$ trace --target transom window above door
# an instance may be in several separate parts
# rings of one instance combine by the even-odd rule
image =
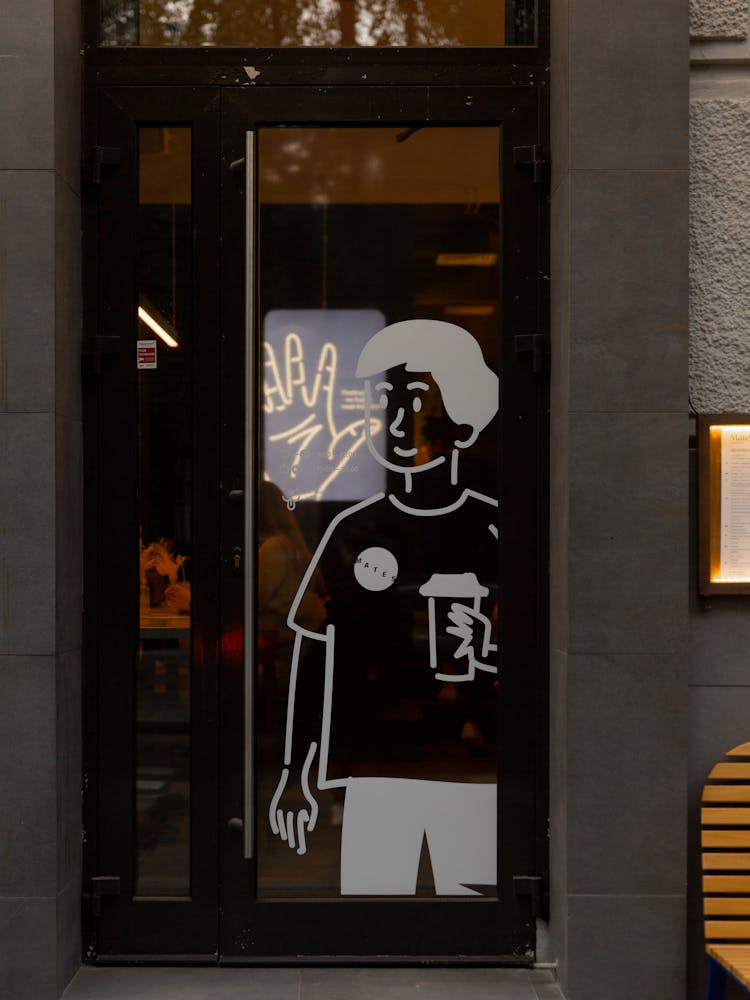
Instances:
[[[436,48],[530,46],[537,44],[537,0],[99,0],[99,42],[105,46],[180,47],[247,47]]]

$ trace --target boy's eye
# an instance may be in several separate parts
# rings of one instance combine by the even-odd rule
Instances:
[[[413,407],[413,411],[416,413],[420,412],[422,405],[422,401],[420,397],[414,397],[412,405]]]

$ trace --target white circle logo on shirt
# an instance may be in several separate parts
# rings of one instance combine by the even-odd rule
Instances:
[[[366,589],[375,592],[384,590],[391,586],[396,579],[398,571],[398,564],[394,555],[386,549],[379,547],[371,547],[362,551],[355,561],[354,572],[357,582]]]

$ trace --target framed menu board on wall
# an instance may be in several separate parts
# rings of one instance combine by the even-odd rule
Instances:
[[[715,414],[698,416],[699,590],[701,594],[750,594],[750,414]]]

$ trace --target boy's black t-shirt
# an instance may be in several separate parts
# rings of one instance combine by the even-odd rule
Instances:
[[[329,678],[330,727],[327,778],[335,780],[352,775],[369,776],[418,777],[430,780],[493,780],[496,769],[494,747],[497,675],[478,671],[472,680],[453,683],[438,679],[437,674],[466,675],[467,658],[453,656],[460,641],[444,631],[449,622],[445,614],[452,600],[475,607],[494,623],[497,619],[497,502],[468,490],[451,506],[425,514],[403,507],[394,496],[381,495],[347,510],[333,520],[314,556],[310,569],[321,568],[330,597],[328,613],[336,635]],[[420,589],[454,594],[435,601],[435,638],[431,665],[428,598]],[[295,715],[306,712],[305,698],[297,697]],[[304,676],[300,676],[300,693],[305,691]],[[497,662],[497,653],[490,653],[490,662]]]

